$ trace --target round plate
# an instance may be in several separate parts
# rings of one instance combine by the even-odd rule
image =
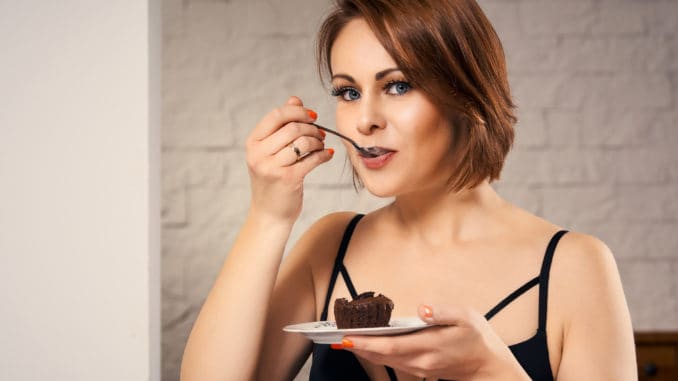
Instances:
[[[283,328],[283,331],[303,334],[308,338],[318,344],[336,344],[341,343],[344,336],[351,335],[369,335],[373,336],[402,334],[419,330],[431,326],[417,317],[408,317],[404,318],[397,318],[391,319],[388,327],[365,328],[339,329],[336,328],[336,323],[332,321],[320,321],[290,325]]]

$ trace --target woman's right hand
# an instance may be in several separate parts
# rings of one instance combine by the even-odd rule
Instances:
[[[293,222],[300,215],[303,199],[303,181],[305,176],[316,167],[332,158],[334,150],[324,148],[324,132],[309,123],[314,122],[317,116],[312,110],[304,108],[301,100],[296,97],[290,97],[285,105],[273,110],[261,119],[246,141],[248,169],[251,181],[251,211],[274,220]]]

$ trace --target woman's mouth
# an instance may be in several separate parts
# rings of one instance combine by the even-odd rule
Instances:
[[[396,151],[381,147],[369,147],[372,156],[370,157],[363,155],[359,155],[363,163],[367,168],[372,169],[378,169],[383,167],[387,164],[397,151]]]

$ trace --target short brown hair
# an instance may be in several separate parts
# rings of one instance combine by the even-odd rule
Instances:
[[[453,150],[459,155],[456,168],[448,181],[453,192],[474,187],[488,177],[490,182],[498,179],[506,157],[514,140],[515,106],[511,97],[503,48],[496,32],[478,4],[473,0],[336,0],[334,8],[324,21],[320,29],[317,42],[318,66],[322,79],[326,73],[331,77],[331,49],[339,33],[349,21],[359,18],[364,20],[413,86],[422,90],[450,121],[455,139]]]

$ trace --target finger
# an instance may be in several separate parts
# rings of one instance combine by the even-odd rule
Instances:
[[[430,324],[454,326],[464,325],[472,320],[471,312],[467,309],[453,306],[442,306],[420,305],[418,309],[419,317],[426,322]]]
[[[421,332],[394,336],[360,336],[346,337],[343,342],[346,349],[373,353],[389,357],[408,357],[424,351],[430,346],[430,342],[424,336],[423,338]]]
[[[316,151],[312,152],[303,157],[298,163],[291,167],[294,171],[296,176],[302,177],[306,176],[309,172],[318,166],[328,161],[333,157],[334,153],[334,149],[329,148]]]
[[[350,350],[356,356],[366,360],[371,363],[379,365],[384,365],[392,368],[415,376],[424,377],[423,370],[421,366],[416,365],[425,355],[414,357],[399,357],[385,356],[377,353],[357,350]]]
[[[315,151],[324,150],[324,143],[320,140],[314,137],[301,136],[283,148],[275,154],[273,159],[276,166],[288,166],[297,163],[310,153]]]
[[[263,117],[252,132],[250,136],[253,139],[259,141],[263,140],[288,123],[293,122],[298,122],[311,123],[317,118],[317,114],[313,111],[302,106],[286,104],[271,111]]]
[[[288,146],[302,136],[307,136],[322,141],[324,136],[317,127],[306,123],[291,122],[276,131],[266,139],[262,141],[262,151],[267,152],[272,155]],[[303,152],[308,152],[311,150],[306,150]]]
[[[293,96],[291,96],[286,102],[286,104],[291,105],[299,106],[303,106],[303,102],[302,101],[299,97]]]
[[[436,342],[441,340],[452,327],[432,327],[413,333],[387,337],[367,337],[363,336],[345,337],[342,343],[342,347],[367,360],[378,364],[387,365],[414,375],[423,374],[435,369],[438,365],[439,353],[434,349]]]
[[[416,367],[414,365],[420,357],[425,354],[427,349],[425,346],[410,342],[406,343],[399,340],[392,340],[396,337],[391,337],[384,339],[374,339],[371,337],[364,341],[361,338],[353,338],[344,339],[343,349],[353,352],[356,356],[361,357],[374,364],[385,365],[398,369],[410,371]],[[346,346],[347,340],[354,343]]]

